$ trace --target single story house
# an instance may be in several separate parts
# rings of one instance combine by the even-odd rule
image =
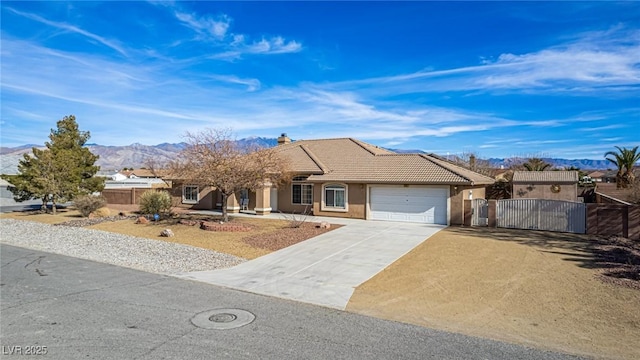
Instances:
[[[577,171],[515,171],[512,179],[513,188],[512,195],[513,199],[522,198],[550,199],[555,200],[578,201],[578,189],[579,175]]]
[[[297,213],[309,212],[313,215],[373,220],[403,221],[436,224],[463,224],[464,199],[484,198],[486,186],[494,183],[494,179],[463,168],[434,155],[398,153],[351,138],[345,138],[291,141],[284,133],[278,140],[276,150],[281,158],[289,160],[292,173],[291,181],[283,186],[268,186],[256,192],[245,192],[229,199],[227,211],[236,212],[247,209],[261,215],[272,212]],[[219,205],[220,196],[210,189],[203,189],[183,183],[182,188],[183,203],[191,204],[193,208],[213,207]]]

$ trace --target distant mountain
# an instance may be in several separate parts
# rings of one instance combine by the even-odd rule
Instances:
[[[602,170],[613,169],[615,166],[607,160],[577,159],[544,158],[541,159],[545,162],[551,164],[554,169],[567,169],[573,167],[583,170]],[[527,161],[523,158],[491,158],[487,159],[492,166],[497,168],[504,167],[505,169],[517,164],[521,164]]]
[[[553,168],[558,169],[567,169],[573,167],[583,170],[605,170],[614,168],[613,164],[606,160],[578,159],[545,158],[544,158],[542,160],[552,165]],[[506,169],[514,165],[517,165],[526,162],[526,158],[491,158],[486,159],[492,167],[499,168],[503,167]],[[400,153],[425,153],[424,151],[418,150],[390,149],[389,150]],[[440,155],[442,158],[447,159],[447,155]],[[454,158],[449,155],[450,160]]]
[[[98,165],[104,170],[119,170],[125,167],[130,168],[136,168],[145,167],[147,159],[151,158],[160,163],[173,159],[180,151],[186,147],[187,143],[164,143],[156,145],[146,145],[135,143],[127,146],[108,146],[93,144],[87,146],[94,154],[99,155]],[[12,148],[0,147],[0,174],[16,174],[18,162],[25,153],[30,153],[33,147],[44,148],[43,146],[30,144]],[[576,160],[564,159],[544,158],[543,160],[551,164],[556,168],[568,168],[573,166],[583,170],[604,170],[612,168],[612,164],[605,160],[574,159]],[[272,147],[277,145],[277,138],[250,137],[237,140],[240,146],[251,146]],[[511,158],[489,158],[488,160],[492,166],[508,168],[512,165],[522,163],[525,159]],[[424,153],[423,151],[417,150],[388,149],[400,153]]]
[[[100,166],[102,170],[119,170],[123,168],[139,168],[145,167],[148,158],[154,159],[156,162],[161,163],[174,159],[179,152],[188,145],[184,143],[164,143],[156,145],[145,145],[137,143],[126,146],[108,146],[93,144],[87,145],[91,152],[100,156],[96,164]],[[25,153],[31,153],[33,147],[44,148],[42,145],[24,145],[12,148],[4,147],[0,148],[0,174],[16,174],[19,161]],[[252,146],[271,147],[277,145],[277,139],[273,138],[252,137],[238,140],[239,146],[246,147]]]

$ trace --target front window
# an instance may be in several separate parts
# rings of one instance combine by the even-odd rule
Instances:
[[[292,184],[292,203],[302,205],[312,205],[313,195],[312,197],[313,189],[313,184]]]
[[[188,185],[187,185],[183,187],[183,203],[193,204],[198,203],[199,199],[199,190],[198,186]]]
[[[324,190],[325,203],[325,207],[330,208],[346,209],[346,200],[345,193],[346,195],[346,190],[345,186],[341,185],[327,185]]]

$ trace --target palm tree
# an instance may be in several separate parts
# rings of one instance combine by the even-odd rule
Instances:
[[[524,168],[528,171],[544,171],[553,165],[547,163],[543,160],[540,158],[529,158],[528,161],[523,164]]]
[[[626,188],[635,181],[635,176],[633,172],[635,164],[640,160],[640,153],[638,153],[638,146],[628,150],[626,147],[621,148],[617,146],[615,146],[618,152],[610,151],[604,154],[605,159],[616,165],[618,170],[616,177],[617,188]]]

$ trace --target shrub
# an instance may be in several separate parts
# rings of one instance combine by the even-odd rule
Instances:
[[[82,217],[87,217],[93,212],[105,206],[106,205],[106,201],[103,197],[99,196],[87,195],[77,197],[74,201],[74,204],[76,208],[80,213]]]
[[[165,215],[169,213],[172,207],[172,201],[171,197],[168,192],[164,191],[149,190],[145,192],[141,195],[140,200],[139,206],[141,214],[154,214]]]
[[[101,207],[93,212],[94,215],[99,218],[105,217],[109,217],[111,214],[111,212],[109,208],[105,207]]]

